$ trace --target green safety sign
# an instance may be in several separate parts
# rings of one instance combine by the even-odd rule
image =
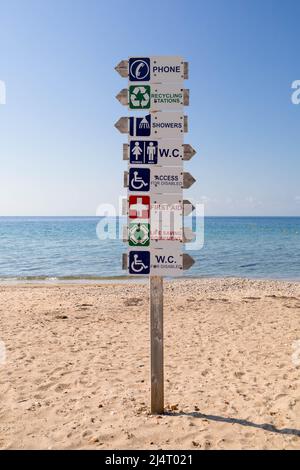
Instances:
[[[149,246],[150,242],[150,224],[144,223],[130,223],[129,228],[129,245],[132,246]]]

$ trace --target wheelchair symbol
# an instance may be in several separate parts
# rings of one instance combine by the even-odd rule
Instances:
[[[143,251],[137,252],[133,251],[129,253],[129,273],[134,274],[149,274],[150,272],[150,252]]]
[[[129,189],[132,191],[149,191],[150,175],[150,169],[130,169],[129,176]]]

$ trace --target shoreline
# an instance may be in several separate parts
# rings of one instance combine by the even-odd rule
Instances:
[[[84,285],[118,284],[147,284],[149,280],[149,277],[120,276],[104,277],[89,278],[82,277],[78,278],[66,277],[58,277],[28,278],[0,278],[0,287],[5,286],[22,286],[26,285],[31,286],[47,286],[56,285],[60,286],[75,285],[79,286]],[[183,276],[172,278],[164,277],[165,282],[203,281],[225,281],[229,280],[273,282],[292,283],[300,283],[300,278],[264,278],[258,277],[224,276]]]

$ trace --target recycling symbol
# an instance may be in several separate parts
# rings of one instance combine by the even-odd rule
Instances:
[[[149,224],[143,223],[131,223],[129,229],[129,245],[132,246],[149,246],[150,238],[150,228]]]
[[[145,85],[147,86],[130,86],[129,89],[129,107],[132,109],[149,109],[150,107],[150,97],[151,93],[150,86]]]

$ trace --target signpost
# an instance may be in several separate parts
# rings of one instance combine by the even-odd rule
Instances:
[[[130,160],[130,164],[137,164],[141,165],[146,164],[152,164],[160,166],[175,166],[180,165],[180,160],[190,160],[196,153],[190,144],[183,144],[181,139],[174,139],[152,140],[141,139],[139,140],[130,140],[130,144],[123,144],[123,160]]]
[[[189,189],[194,184],[195,180],[191,174],[187,172],[182,172],[180,168],[172,167],[167,168],[159,167],[146,168],[144,167],[139,168],[135,167],[130,167],[129,173],[124,171],[124,186],[129,188],[132,192],[138,191],[147,192],[151,191],[152,194],[159,193],[167,193],[165,194],[181,192],[180,189]]]
[[[189,104],[189,91],[183,87],[184,79],[188,78],[188,63],[178,56],[156,57],[132,57],[127,60],[122,60],[115,68],[122,77],[128,78],[128,88],[119,91],[117,99],[131,111],[145,112],[141,115],[120,118],[114,126],[121,132],[128,134],[128,143],[123,145],[123,159],[128,162],[128,170],[124,174],[124,186],[128,188],[128,196],[126,210],[128,220],[125,237],[128,244],[128,252],[123,255],[123,267],[129,275],[150,277],[151,379],[151,413],[160,414],[164,411],[163,360],[163,276],[181,276],[184,270],[189,269],[194,263],[193,258],[183,251],[183,243],[193,240],[194,235],[190,229],[184,229],[184,216],[189,214],[195,209],[189,201],[183,199],[183,189],[188,189],[195,181],[191,174],[183,171],[183,162],[191,159],[196,153],[192,146],[184,143],[184,135],[188,130],[188,119],[183,112],[183,108]]]
[[[122,117],[116,122],[115,127],[122,133],[129,133],[129,136],[134,138],[141,137],[160,138],[158,139],[167,138],[178,138],[188,131],[188,118],[179,112],[156,112],[158,113],[153,113],[140,117]]]
[[[183,61],[182,57],[174,56],[154,56],[150,57],[133,57],[128,60],[122,60],[114,69],[124,78],[128,78],[129,82],[141,82],[164,83],[182,82],[184,79],[188,79],[188,63]]]
[[[145,85],[137,83],[137,84],[129,86],[129,89],[122,89],[116,97],[119,100],[121,104],[128,106],[130,110],[149,110],[153,111],[168,110],[177,110],[181,109],[185,106],[189,105],[189,91],[182,88],[180,84],[170,85],[168,86],[159,84],[153,85]]]

